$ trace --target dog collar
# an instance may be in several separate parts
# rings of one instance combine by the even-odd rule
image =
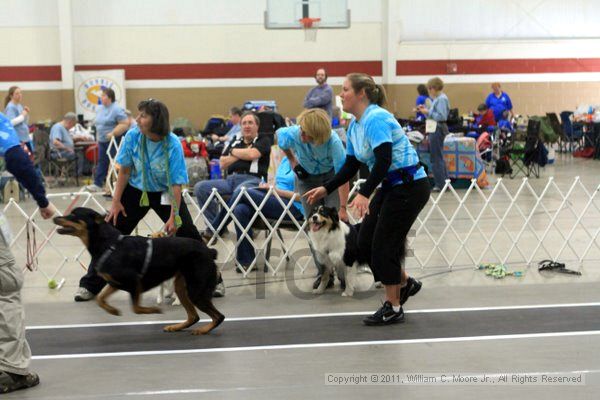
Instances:
[[[102,272],[102,267],[107,260],[112,254],[115,250],[117,245],[122,241],[125,236],[123,235],[119,235],[118,239],[102,254],[96,265],[96,272]],[[141,279],[145,275],[149,267],[153,252],[153,248],[152,239],[148,239],[147,244],[146,253],[143,266],[141,272],[138,274]]]

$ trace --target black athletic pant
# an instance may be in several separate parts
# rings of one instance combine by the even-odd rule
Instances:
[[[376,281],[380,281],[385,285],[401,284],[401,273],[406,253],[406,237],[411,227],[430,197],[430,186],[427,179],[420,179],[409,183],[397,185],[387,190],[379,189],[372,199],[369,206],[369,214],[365,216],[360,227],[358,241],[360,262],[369,264],[372,270]]]
[[[121,199],[127,218],[120,214],[117,220],[116,227],[123,235],[129,235],[144,217],[150,209],[154,210],[164,223],[169,220],[171,213],[171,205],[161,205],[161,192],[148,192],[149,202],[149,207],[141,207],[139,203],[143,192],[127,184]],[[201,237],[194,223],[183,199],[182,198],[179,213],[182,220],[182,225],[177,231],[176,236],[181,237],[185,237],[202,241]],[[94,294],[98,294],[106,284],[105,280],[97,275],[94,267],[91,263],[87,272],[81,279],[79,286],[85,288]]]

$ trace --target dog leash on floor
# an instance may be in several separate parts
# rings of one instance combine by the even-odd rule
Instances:
[[[28,218],[26,225],[26,238],[27,242],[26,249],[26,266],[28,270],[33,271],[37,269],[38,259],[35,255],[37,248],[35,228]]]
[[[489,263],[487,264],[481,264],[475,269],[481,270],[485,270],[485,274],[492,277],[496,279],[501,279],[507,276],[522,277],[524,272],[520,271],[509,271],[506,265],[502,264],[497,264]]]
[[[565,264],[550,260],[543,260],[539,262],[538,271],[542,272],[543,271],[550,271],[565,274],[580,276],[582,275],[581,272],[568,269],[566,269]]]

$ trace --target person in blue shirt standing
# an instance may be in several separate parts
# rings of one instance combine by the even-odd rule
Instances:
[[[177,136],[170,132],[169,115],[167,107],[159,100],[149,99],[139,103],[138,108],[137,126],[126,134],[116,160],[120,167],[111,206],[105,220],[113,224],[124,235],[130,234],[151,208],[165,224],[165,232],[169,235],[176,235],[202,241],[201,237],[182,198],[182,185],[187,184],[188,177],[183,154],[183,149]],[[75,295],[75,301],[86,301],[96,296],[106,284],[105,280],[96,273],[94,266],[90,265],[86,274],[81,278],[78,291]]]
[[[10,229],[7,221],[0,211],[2,228],[0,232],[0,339],[0,394],[33,387],[40,383],[38,375],[29,369],[31,358],[31,350],[26,338],[26,332],[24,320],[24,309],[21,299],[21,290],[24,280],[22,266],[16,263],[10,248]],[[6,168],[17,180],[31,192],[40,208],[40,214],[45,219],[49,219],[56,211],[46,197],[44,186],[28,156],[22,148],[20,140],[9,118],[0,112],[0,156],[5,158]]]
[[[512,119],[513,114],[512,110],[513,106],[510,98],[507,93],[502,91],[500,83],[494,82],[491,86],[493,91],[487,97],[485,103],[488,108],[493,110],[495,119],[497,121],[501,120],[504,111],[509,111]]]
[[[115,92],[110,88],[103,88],[101,99],[102,104],[97,107],[95,122],[98,144],[98,161],[94,178],[94,184],[86,186],[86,190],[93,192],[98,192],[102,190],[104,186],[108,172],[110,161],[107,151],[108,151],[110,142],[113,137],[120,138],[129,128],[129,123],[128,118],[123,108],[116,103]],[[114,157],[116,150],[112,148],[111,155]]]
[[[279,129],[276,134],[279,147],[285,152],[296,175],[296,191],[302,195],[312,189],[323,185],[335,175],[343,166],[345,159],[345,150],[342,142],[338,135],[332,130],[330,120],[323,109],[314,108],[303,111],[297,118],[298,125]],[[328,207],[334,207],[339,210],[339,215],[342,220],[348,221],[347,206],[349,186],[346,182],[340,187],[339,194],[337,190],[328,195],[321,203]],[[313,250],[313,256],[318,272],[317,278],[313,285],[314,289],[319,286],[324,267],[318,261]],[[305,219],[313,214],[317,205],[309,205],[303,196],[302,201]],[[333,275],[327,287],[333,286]]]
[[[377,85],[369,74],[353,73],[347,76],[342,87],[341,97],[344,109],[355,116],[348,129],[345,166],[325,185],[314,189],[305,194],[310,204],[314,204],[355,175],[362,163],[368,166],[370,174],[349,207],[356,210],[359,217],[364,217],[359,232],[359,262],[368,262],[376,278],[384,284],[386,300],[381,308],[363,320],[366,325],[385,325],[404,321],[402,306],[408,298],[420,291],[421,283],[407,275],[404,269],[406,250],[406,237],[412,225],[429,199],[430,187],[416,152],[405,133],[394,116],[382,107],[386,101],[385,90],[381,85]],[[381,186],[370,201],[369,198],[380,184]]]
[[[28,121],[28,115],[30,111],[29,107],[23,106],[22,102],[23,96],[21,88],[15,86],[10,87],[7,95],[5,99],[5,108],[4,113],[11,121],[20,141],[26,144],[30,151],[33,152],[31,141],[29,134]]]
[[[415,121],[422,122],[426,120],[426,116],[417,109],[421,106],[426,106],[424,107],[429,108],[431,104],[431,99],[428,92],[426,85],[420,83],[417,87],[417,91],[419,94],[416,100],[415,107],[414,111],[416,112]]]
[[[315,78],[317,85],[310,90],[305,97],[303,107],[308,109],[317,107],[326,111],[330,119],[332,118],[333,108],[333,90],[327,83],[328,74],[324,68],[319,68],[315,74]]]
[[[419,106],[419,111],[427,116],[428,124],[431,128],[428,129],[426,124],[430,148],[430,157],[434,180],[434,185],[433,192],[439,192],[444,187],[446,179],[448,179],[448,174],[443,154],[444,139],[448,133],[447,120],[450,108],[447,96],[442,92],[444,85],[442,80],[436,77],[429,80],[427,84],[429,94],[434,99],[430,108],[423,106]]]

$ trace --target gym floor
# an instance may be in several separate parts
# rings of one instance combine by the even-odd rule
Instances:
[[[72,297],[83,269],[68,261],[58,274],[66,280],[60,291],[47,289],[47,279],[40,272],[28,273],[23,293],[29,339],[34,356],[31,368],[40,375],[40,386],[3,396],[7,399],[120,399],[127,396],[143,399],[243,398],[248,399],[282,398],[291,399],[322,398],[342,399],[391,398],[429,399],[434,398],[492,399],[509,398],[595,398],[600,386],[600,286],[597,260],[587,259],[582,266],[567,265],[582,272],[582,277],[538,272],[534,266],[526,269],[524,278],[493,279],[470,267],[458,268],[409,268],[409,273],[423,281],[423,290],[407,302],[405,323],[384,327],[365,327],[360,320],[379,306],[384,291],[373,288],[371,274],[359,275],[362,291],[353,298],[343,298],[338,284],[319,297],[310,293],[315,271],[312,266],[302,275],[289,264],[286,271],[275,276],[254,272],[244,279],[229,266],[222,271],[227,288],[226,298],[215,299],[215,304],[228,318],[217,330],[204,337],[191,336],[189,332],[163,333],[162,325],[185,318],[181,306],[163,306],[163,315],[133,315],[127,295],[118,292],[110,302],[124,312],[120,318],[106,314],[94,302],[74,303]],[[577,175],[590,186],[597,185],[600,162],[562,157],[544,170],[538,184],[550,177],[566,185]],[[329,379],[344,374],[379,381],[369,385],[327,385]],[[62,251],[74,254],[82,249],[76,238],[60,237],[54,243]],[[541,380],[545,377],[582,376],[581,385],[553,385]],[[40,261],[40,267],[54,272],[62,257],[49,251]],[[144,295],[144,304],[155,302],[157,290]],[[464,384],[467,378],[485,379],[489,384]],[[427,383],[414,376],[438,377],[438,384]],[[386,379],[393,383],[404,378],[404,385],[381,383]],[[408,385],[408,374],[417,381]],[[439,382],[443,374],[447,382]]]

